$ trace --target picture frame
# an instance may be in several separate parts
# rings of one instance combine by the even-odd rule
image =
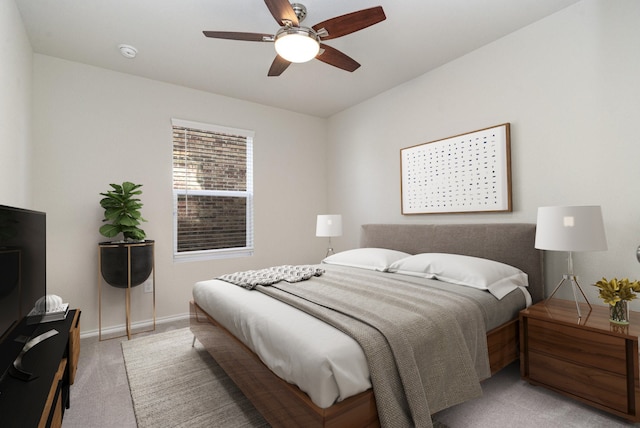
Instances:
[[[401,210],[403,215],[502,212],[512,212],[511,182],[510,122],[446,138],[400,149],[401,169]]]

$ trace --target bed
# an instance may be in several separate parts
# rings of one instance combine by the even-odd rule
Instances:
[[[220,288],[220,281],[205,281],[194,286],[194,301],[190,302],[192,332],[272,426],[362,427],[381,425],[372,386],[349,381],[337,400],[319,397],[305,386],[296,386],[296,380],[287,379],[288,373],[282,373],[280,368],[298,364],[288,360],[289,355],[276,356],[277,364],[263,362],[264,357],[256,355],[263,350],[255,342],[266,342],[273,350],[279,347],[279,340],[250,339],[253,334],[247,322],[238,318],[243,313],[252,316],[255,312],[245,300],[240,301],[241,306],[226,314],[219,312],[214,303],[227,298],[222,296],[207,299],[202,296],[200,289],[209,287]],[[370,224],[361,226],[360,248],[386,249],[411,254],[434,253],[456,254],[494,260],[521,270],[528,276],[528,293],[533,303],[543,299],[543,274],[541,253],[534,248],[535,225],[510,223],[505,224],[417,225]],[[489,320],[485,314],[486,332],[486,348],[483,352],[488,356],[488,375],[495,373],[518,358],[518,335],[517,312],[526,305],[525,293],[515,290],[502,300],[520,301],[521,307],[509,308],[508,315]],[[372,283],[390,276],[402,277],[404,282],[420,282],[424,279],[383,272],[366,272]],[[363,356],[345,358],[346,364],[335,370],[347,378],[358,377],[351,374],[360,370],[350,365]],[[300,341],[300,354],[314,354],[314,346],[324,349],[322,335],[314,336],[308,347]],[[256,296],[258,306],[269,306],[260,298],[275,300],[254,291],[250,292],[231,285],[236,295],[246,292],[244,296]],[[321,265],[328,271],[324,276],[330,278],[351,267]],[[271,309],[270,314],[285,311]],[[311,383],[324,384],[312,378]],[[472,293],[487,295],[476,290]]]

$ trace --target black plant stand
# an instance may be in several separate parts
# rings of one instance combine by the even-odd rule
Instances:
[[[133,264],[132,257],[137,249],[141,247],[150,247],[151,253],[151,264],[153,312],[153,324],[152,328],[142,331],[136,333],[155,331],[156,325],[156,299],[155,276],[155,246],[152,240],[136,243],[100,243],[98,251],[98,272],[99,294],[99,341],[102,341],[102,313],[101,306],[103,281],[108,283],[103,272],[103,250],[116,249],[123,249],[126,253],[126,260],[122,260],[126,265],[126,284],[119,283],[113,286],[117,288],[125,288],[126,334],[108,338],[111,339],[126,336],[131,339],[131,289],[135,286],[148,279],[148,275],[144,280],[140,281],[132,282],[133,273],[132,268]]]

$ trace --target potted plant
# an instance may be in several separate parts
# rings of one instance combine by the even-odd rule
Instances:
[[[143,192],[139,189],[142,185],[129,182],[125,182],[121,185],[115,184],[110,184],[112,190],[100,194],[105,197],[99,203],[105,210],[103,222],[111,222],[101,226],[99,230],[102,235],[108,238],[112,238],[122,233],[125,241],[141,241],[145,239],[146,233],[139,226],[141,221],[146,221],[141,215],[140,210],[143,205],[136,196]]]
[[[126,181],[121,184],[110,184],[112,189],[99,195],[103,196],[99,203],[105,211],[103,220],[106,224],[102,225],[98,231],[107,238],[114,238],[122,234],[122,240],[104,242],[100,242],[100,267],[102,275],[106,282],[113,286],[121,288],[132,287],[142,284],[149,276],[153,268],[153,249],[154,241],[145,239],[147,234],[139,227],[142,221],[146,221],[141,215],[140,210],[143,205],[137,196],[141,194],[141,185]]]
[[[635,293],[640,292],[640,281],[631,281],[627,278],[620,279],[614,278],[610,280],[603,278],[594,285],[599,289],[599,296],[605,303],[609,305],[610,313],[610,320],[612,323],[625,325],[629,323],[629,317],[628,302],[637,298]]]

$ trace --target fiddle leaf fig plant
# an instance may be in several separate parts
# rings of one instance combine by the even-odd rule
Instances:
[[[110,184],[112,190],[99,194],[105,197],[99,203],[105,210],[103,222],[110,222],[100,227],[99,232],[104,236],[108,238],[112,238],[122,233],[125,241],[129,242],[134,241],[143,241],[146,237],[146,233],[139,226],[141,222],[146,221],[141,215],[140,210],[143,205],[137,197],[143,192],[139,188],[143,185],[130,182],[125,182],[121,185],[117,184]]]

